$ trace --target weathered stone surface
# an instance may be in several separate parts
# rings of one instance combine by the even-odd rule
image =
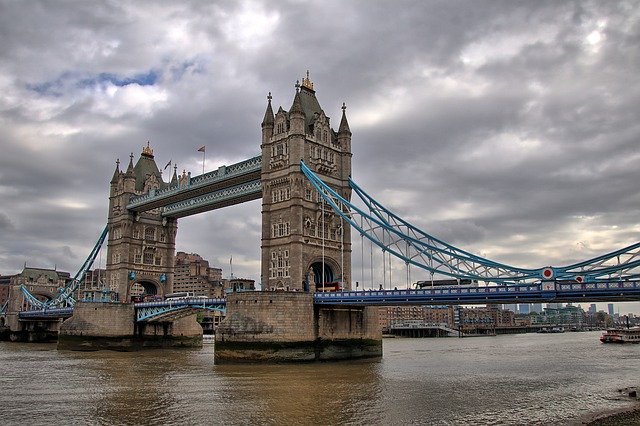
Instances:
[[[336,360],[382,356],[382,338],[374,308],[352,307],[314,307],[312,294],[299,292],[250,292],[229,295],[227,303],[227,317],[216,331],[215,354],[215,363],[266,362],[302,362]]]
[[[190,347],[200,347],[202,343],[202,330],[194,315],[178,319],[173,322],[136,324],[133,304],[107,303],[85,303],[79,302],[74,309],[74,315],[61,325],[58,340],[58,349],[87,351],[109,349],[109,350],[132,351],[147,348]]]

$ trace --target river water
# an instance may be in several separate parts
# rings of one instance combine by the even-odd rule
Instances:
[[[304,424],[405,425],[410,424],[467,425],[580,424],[581,419],[604,410],[629,407],[632,403],[617,391],[621,388],[640,385],[640,345],[603,345],[598,340],[600,332],[512,335],[491,337],[424,339],[393,338],[384,340],[382,360],[283,365],[213,365],[213,344],[194,350],[153,350],[130,353],[57,351],[55,345],[0,342],[0,425],[131,425],[135,424],[190,425],[245,425],[250,424],[291,425]]]

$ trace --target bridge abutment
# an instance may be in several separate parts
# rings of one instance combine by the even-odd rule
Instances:
[[[227,316],[217,329],[214,354],[216,363],[267,362],[303,362],[337,360],[378,357],[382,357],[382,337],[376,314],[378,309],[374,307],[320,307],[314,305],[312,293],[296,292],[248,292],[229,294],[227,302]]]
[[[0,340],[6,340],[16,342],[41,343],[54,342],[56,341],[61,323],[61,319],[53,318],[49,320],[27,321],[20,321],[17,312],[13,312],[6,315],[6,326],[0,336]]]
[[[196,320],[196,314],[169,322],[147,323],[136,323],[134,305],[130,303],[107,303],[79,302],[75,305],[73,316],[62,323],[58,337],[58,349],[68,350],[92,351],[105,349],[123,351],[132,351],[147,348],[200,347],[202,343],[202,329]]]

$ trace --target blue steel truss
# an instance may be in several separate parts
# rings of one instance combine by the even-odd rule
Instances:
[[[177,185],[162,189],[152,189],[146,194],[132,197],[127,207],[128,210],[137,211],[142,211],[160,207],[170,206],[174,212],[179,209],[178,205],[185,207],[198,195],[208,194],[222,185],[227,186],[234,186],[251,181],[259,181],[261,169],[261,155],[227,166],[221,166],[216,170],[190,178],[186,185]],[[168,213],[163,216],[172,216]]]
[[[136,321],[140,322],[145,321],[150,322],[155,321],[172,320],[180,317],[189,315],[197,311],[202,310],[216,311],[226,313],[226,299],[214,298],[187,298],[183,299],[170,301],[146,302],[135,304],[136,317]]]
[[[514,267],[475,255],[451,245],[432,236],[407,222],[390,211],[370,196],[351,179],[349,183],[354,193],[364,204],[368,212],[361,209],[342,197],[315,174],[305,163],[301,162],[301,170],[317,190],[326,204],[361,234],[383,250],[402,260],[408,265],[413,265],[432,273],[462,279],[466,279],[503,284],[513,284],[557,280],[569,280],[581,282],[605,282],[613,280],[632,279],[640,277],[640,242],[598,257],[574,264],[560,267],[544,267],[533,269]]]
[[[0,315],[3,315],[7,313],[8,306],[9,302],[9,300],[7,300],[0,308]]]
[[[219,190],[197,197],[192,198],[176,203],[164,207],[161,213],[163,217],[173,217],[177,218],[186,216],[203,211],[210,210],[218,206],[222,207],[228,205],[259,198],[262,193],[260,180],[255,180],[246,183]]]
[[[341,305],[360,306],[383,305],[443,305],[509,303],[549,303],[572,302],[609,302],[636,301],[640,299],[640,281],[626,281],[579,283],[566,283],[550,282],[494,286],[460,286],[438,287],[423,289],[344,292],[326,292],[314,294],[314,303],[320,305]]]
[[[463,305],[506,303],[549,303],[572,302],[618,302],[640,300],[640,280],[624,280],[622,281],[576,283],[549,282],[509,285],[473,286],[458,286],[436,287],[423,289],[337,292],[322,292],[314,294],[314,304],[319,305],[376,306],[419,305]],[[196,298],[173,301],[135,303],[136,322],[152,322],[171,321],[194,313],[200,310],[226,312],[226,299],[207,299]],[[22,311],[18,313],[20,320],[43,320],[68,317],[72,315],[73,307],[52,308],[29,311]]]
[[[18,312],[18,318],[22,320],[55,320],[61,318],[68,318],[72,316],[73,312],[73,307],[65,307],[63,308],[45,308],[37,310],[23,311]]]
[[[54,308],[71,307],[75,304],[76,300],[74,296],[75,292],[84,281],[86,274],[93,264],[105,240],[108,233],[108,227],[106,225],[91,252],[81,267],[70,282],[64,287],[60,289],[58,293],[53,299],[46,301],[42,301],[33,296],[23,284],[21,287],[21,291],[24,297],[28,307],[32,310],[40,310],[48,308]]]

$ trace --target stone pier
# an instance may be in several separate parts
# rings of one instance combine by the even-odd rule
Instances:
[[[58,331],[62,321],[61,319],[45,319],[26,321],[19,321],[17,311],[6,315],[6,327],[0,330],[0,340],[7,340],[15,342],[44,343],[57,341]]]
[[[264,362],[303,362],[337,360],[377,357],[382,357],[382,336],[377,317],[377,307],[313,306],[313,294],[301,292],[249,292],[229,294],[227,301],[227,315],[216,331],[215,350],[215,363]]]
[[[124,351],[130,351],[149,348],[198,347],[202,346],[202,327],[197,323],[195,314],[169,322],[139,323],[135,322],[135,311],[132,303],[103,303],[79,302],[75,305],[73,316],[62,323],[58,336],[58,349],[67,350],[84,350],[89,351],[106,349]]]

